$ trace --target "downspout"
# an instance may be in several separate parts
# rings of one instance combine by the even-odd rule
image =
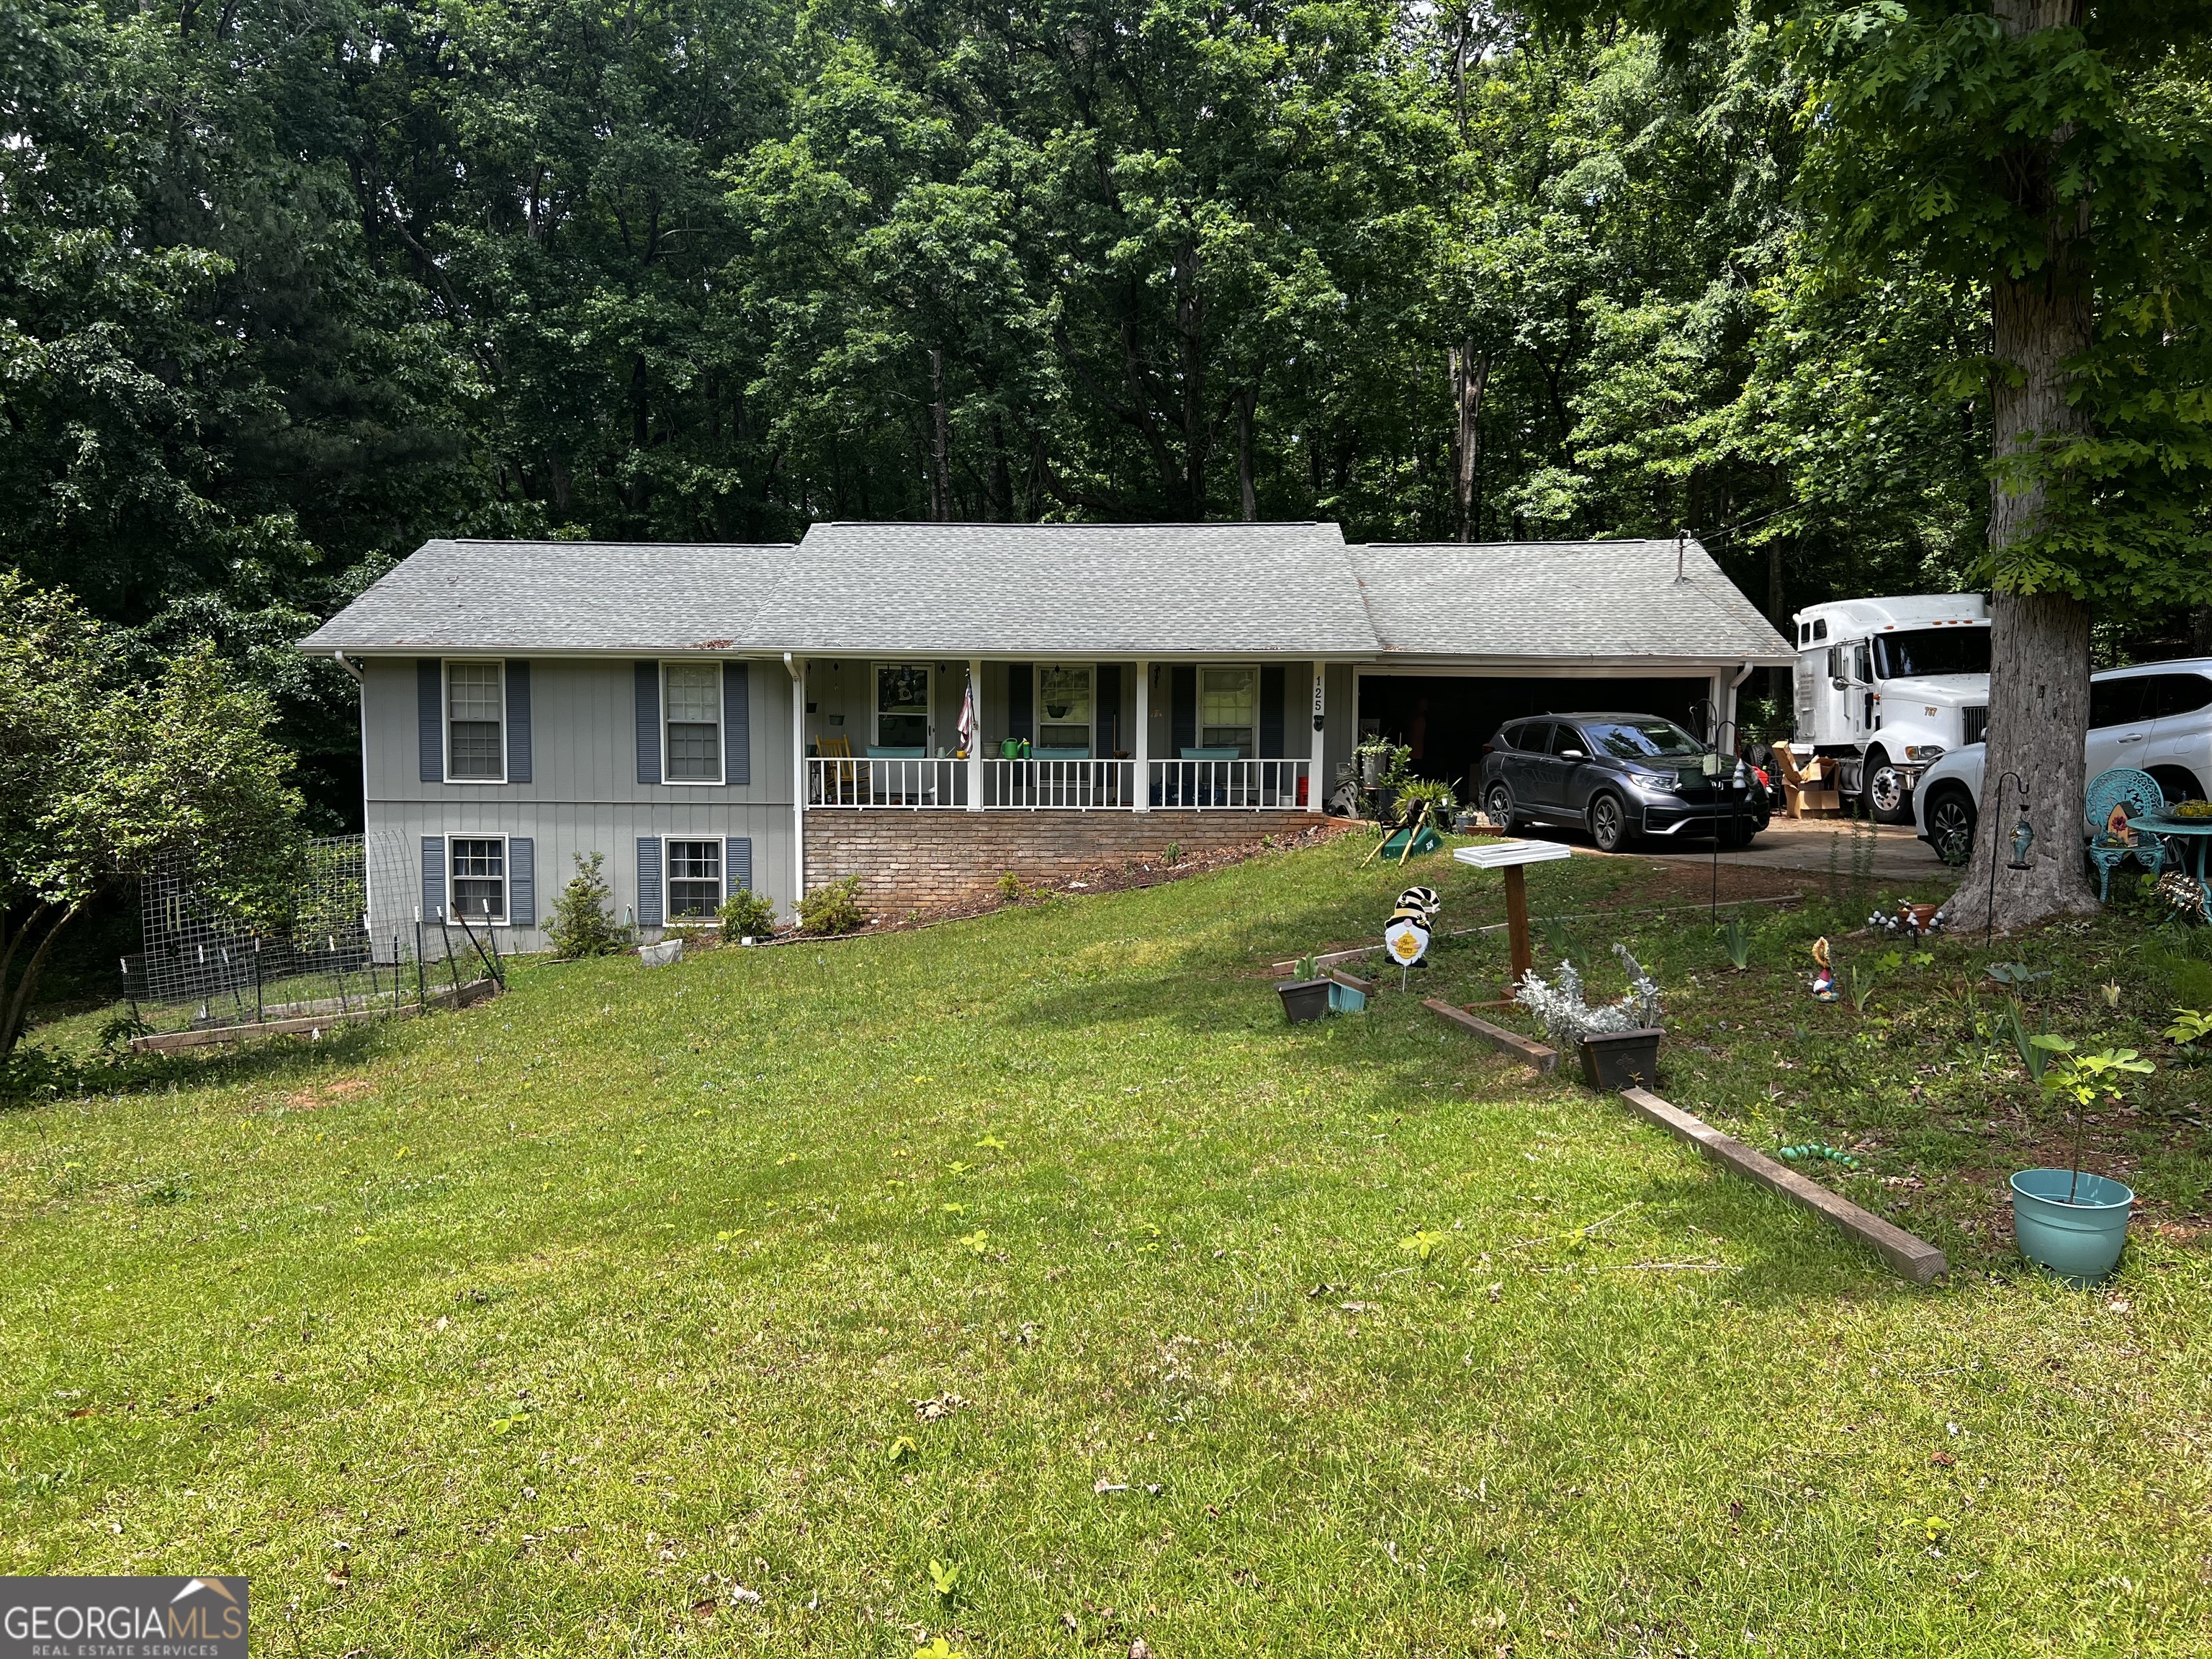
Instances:
[[[792,681],[793,763],[793,873],[792,908],[794,917],[805,890],[804,815],[806,793],[805,764],[805,669],[790,651],[782,653],[782,661]]]
[[[1738,690],[1755,671],[1755,664],[1747,660],[1742,663],[1735,678],[1729,683],[1725,701],[1725,719],[1732,727],[1735,726]],[[1741,742],[1740,728],[1736,728],[1739,749]]]

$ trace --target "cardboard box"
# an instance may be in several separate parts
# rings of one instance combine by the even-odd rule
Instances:
[[[1840,793],[1832,787],[1810,786],[1801,784],[1784,784],[1785,815],[1794,818],[1826,815],[1839,812],[1841,809]]]

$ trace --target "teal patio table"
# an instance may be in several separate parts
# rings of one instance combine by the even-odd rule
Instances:
[[[2182,818],[2166,813],[2147,814],[2135,821],[2132,827],[2141,832],[2179,839],[2188,855],[2188,867],[2203,895],[2209,914],[2212,914],[2212,884],[2208,884],[2206,868],[2208,842],[2212,844],[2212,817]]]

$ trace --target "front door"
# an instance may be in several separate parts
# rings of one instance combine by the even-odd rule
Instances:
[[[873,746],[878,750],[905,752],[918,756],[927,754],[932,735],[931,667],[922,664],[877,664],[874,669]]]

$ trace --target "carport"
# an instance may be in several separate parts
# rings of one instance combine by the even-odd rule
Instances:
[[[1755,667],[1793,664],[1788,644],[1693,539],[1562,543],[1363,544],[1351,550],[1383,657],[1358,667],[1358,731],[1409,745],[1419,775],[1455,782],[1464,799],[1483,745],[1504,721],[1532,714],[1585,711],[1650,713],[1672,718],[1705,737],[1717,720],[1734,720],[1736,691]]]
[[[1504,722],[1534,714],[1599,711],[1661,714],[1704,734],[1712,682],[1709,677],[1565,676],[1519,672],[1495,674],[1450,672],[1407,674],[1363,671],[1358,684],[1359,730],[1363,738],[1378,735],[1411,748],[1415,769],[1421,776],[1454,782],[1463,801],[1474,799],[1472,780],[1484,745]]]

